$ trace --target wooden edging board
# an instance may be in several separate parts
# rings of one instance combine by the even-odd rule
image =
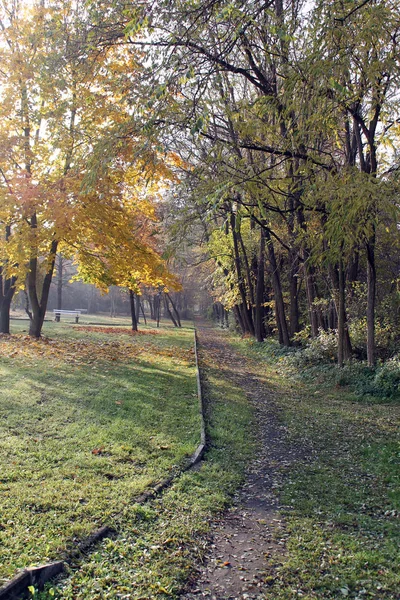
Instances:
[[[32,586],[41,590],[46,583],[64,571],[67,565],[90,549],[93,545],[106,538],[117,533],[114,529],[108,526],[103,526],[85,538],[71,551],[63,555],[61,560],[35,567],[26,568],[4,585],[0,587],[0,600],[18,600],[31,595],[28,588]],[[203,399],[199,366],[197,333],[195,328],[194,333],[194,346],[198,400],[201,421],[200,442],[195,451],[184,465],[174,473],[140,495],[133,499],[134,504],[143,504],[152,499],[171,486],[177,478],[202,460],[206,447],[205,409]]]

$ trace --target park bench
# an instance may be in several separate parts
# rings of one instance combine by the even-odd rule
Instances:
[[[60,322],[61,315],[71,315],[75,316],[75,323],[79,323],[79,317],[81,313],[81,310],[69,310],[53,309],[54,317],[55,315],[55,320],[56,322]]]

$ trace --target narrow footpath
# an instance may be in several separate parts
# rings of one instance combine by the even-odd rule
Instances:
[[[210,326],[200,321],[197,325],[199,344],[200,367],[207,373],[207,366],[221,365],[221,378],[226,378],[246,395],[255,408],[255,415],[257,443],[257,454],[248,468],[245,482],[238,494],[232,507],[217,521],[212,524],[212,533],[204,562],[199,568],[198,578],[182,596],[180,600],[195,600],[201,598],[213,600],[255,599],[268,598],[268,582],[285,552],[285,529],[279,513],[279,501],[276,492],[283,470],[299,458],[299,450],[289,447],[285,438],[285,430],[279,423],[272,393],[263,379],[260,365],[236,352],[229,343],[227,332]],[[205,397],[212,411],[212,388],[204,381]]]

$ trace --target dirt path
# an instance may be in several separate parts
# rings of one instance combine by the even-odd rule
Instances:
[[[268,597],[268,580],[285,551],[285,531],[279,513],[279,502],[274,491],[282,475],[282,470],[298,459],[298,450],[289,448],[285,440],[285,431],[278,421],[271,391],[263,381],[259,365],[235,352],[228,343],[226,332],[212,328],[203,323],[197,323],[200,348],[200,360],[206,368],[208,364],[221,365],[221,375],[242,390],[254,405],[256,412],[256,421],[260,424],[257,432],[258,454],[249,466],[245,483],[238,495],[233,506],[222,519],[212,525],[212,535],[204,564],[200,568],[198,578],[187,592],[181,596],[181,600],[193,600],[206,597],[211,600],[256,599]],[[212,402],[212,390],[206,390],[206,395],[210,394]]]

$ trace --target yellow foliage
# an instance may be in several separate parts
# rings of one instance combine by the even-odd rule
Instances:
[[[155,239],[156,205],[169,181],[177,181],[173,168],[180,165],[177,155],[162,156],[133,131],[126,131],[126,123],[132,123],[132,108],[127,99],[139,67],[138,52],[117,46],[102,50],[91,47],[85,40],[85,8],[68,1],[61,4],[55,1],[44,7],[33,5],[19,6],[11,16],[1,7],[0,54],[1,65],[0,80],[0,263],[6,276],[17,276],[21,286],[26,277],[30,261],[40,259],[50,268],[54,249],[62,245],[64,253],[77,259],[81,276],[104,289],[111,285],[135,286],[140,281],[147,285],[179,287],[178,282],[167,270],[157,250]],[[114,133],[123,126],[127,135],[120,137]],[[5,229],[8,225],[11,231],[6,240]]]

